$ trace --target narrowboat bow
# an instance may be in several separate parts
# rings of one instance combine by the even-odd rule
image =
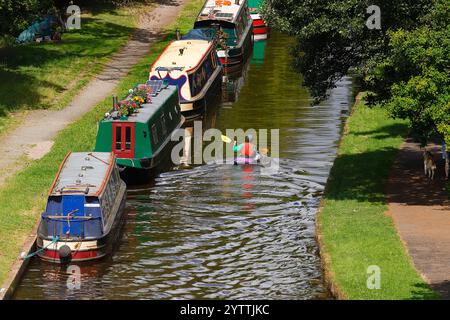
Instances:
[[[248,3],[252,20],[253,22],[253,31],[254,39],[257,40],[263,40],[267,39],[269,31],[269,27],[267,25],[266,21],[262,18],[261,13],[261,8],[263,0],[249,0],[249,3]]]

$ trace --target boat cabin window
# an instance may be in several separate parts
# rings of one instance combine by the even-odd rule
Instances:
[[[220,32],[219,35],[219,46],[221,42],[223,42],[227,45],[225,46],[235,46],[237,42],[237,39],[239,35],[234,28],[228,28],[220,27],[221,34]]]
[[[112,211],[111,209],[114,203],[116,198],[119,191],[120,183],[120,179],[118,173],[117,167],[114,167],[112,172],[105,187],[105,189],[101,198],[101,203],[103,215],[103,222],[104,228],[109,221]]]
[[[165,136],[167,133],[166,123],[164,113],[161,117],[161,123],[163,135]]]
[[[153,124],[151,128],[152,132],[152,136],[154,144],[157,145],[158,143],[157,129],[155,124]]]
[[[121,141],[122,131],[122,127],[119,127],[119,125],[116,129],[115,148],[116,150],[120,150],[121,148]]]
[[[131,150],[131,127],[126,127],[125,130],[125,149],[127,150]]]
[[[211,77],[215,70],[214,66],[213,68],[212,56],[213,55],[209,54],[200,67],[193,73],[189,75],[189,79],[191,91],[191,95],[194,96],[198,95],[205,86],[208,81]]]

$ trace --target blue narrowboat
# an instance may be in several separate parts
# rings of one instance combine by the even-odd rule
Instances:
[[[62,162],[49,193],[46,209],[42,216],[38,231],[37,244],[39,257],[50,262],[61,263],[91,260],[101,258],[111,251],[120,234],[120,227],[123,221],[126,196],[126,185],[120,178],[114,154],[105,152],[78,152],[68,154]]]

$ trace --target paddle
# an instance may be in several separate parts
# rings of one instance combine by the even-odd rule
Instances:
[[[224,135],[221,135],[221,138],[223,142],[227,143],[231,143],[233,140],[230,138]]]

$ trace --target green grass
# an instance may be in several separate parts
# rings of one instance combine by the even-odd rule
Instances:
[[[50,152],[40,160],[28,163],[26,168],[7,181],[4,187],[0,189],[0,234],[0,285],[4,281],[7,273],[13,262],[18,256],[24,240],[38,219],[40,213],[45,207],[46,195],[60,164],[67,152],[72,151],[88,151],[94,148],[97,127],[97,123],[110,108],[111,102],[109,97],[94,107],[91,111],[85,114],[82,118],[59,133]],[[176,22],[167,27],[167,31],[162,39],[152,45],[149,53],[139,62],[119,84],[115,91],[118,96],[122,96],[137,83],[143,83],[148,77],[148,70],[151,64],[159,55],[164,48],[175,36],[175,31],[178,27],[183,33],[191,29],[198,12],[203,4],[203,0],[192,0],[183,9]]]
[[[431,299],[439,297],[422,279],[412,265],[390,217],[386,215],[387,208],[384,189],[388,174],[402,142],[408,131],[407,123],[389,118],[383,109],[367,107],[363,104],[359,104],[347,122],[347,131],[341,142],[338,156],[332,169],[323,204],[323,208],[318,218],[324,246],[323,252],[330,262],[330,272],[341,291],[348,299]],[[381,274],[381,289],[373,290],[367,289],[367,268],[372,265],[380,266]]]
[[[102,9],[96,8],[82,8],[81,30],[70,30],[63,35],[63,40],[59,43],[32,43],[24,45],[0,48],[0,134],[15,125],[11,112],[36,109],[61,108],[67,105],[70,101],[93,76],[99,73],[114,53],[126,43],[135,27],[137,13],[147,10],[152,6],[135,5],[127,8],[102,7]]]

